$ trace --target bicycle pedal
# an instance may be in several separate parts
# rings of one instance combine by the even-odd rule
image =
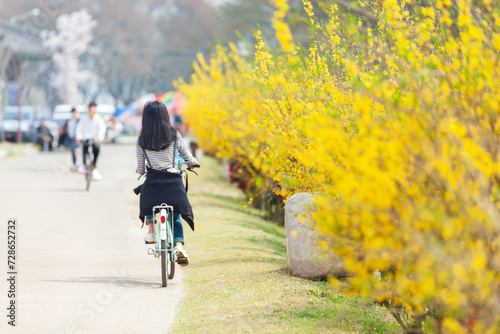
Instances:
[[[155,242],[151,242],[145,241],[145,244],[155,244]]]
[[[187,264],[188,262],[186,258],[179,258],[175,261],[179,264]]]

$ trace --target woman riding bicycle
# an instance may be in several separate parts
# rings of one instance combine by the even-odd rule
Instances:
[[[165,178],[174,180],[181,179],[180,175],[165,174],[164,172],[175,173],[179,174],[179,152],[185,161],[191,168],[198,167],[199,163],[186,146],[179,132],[172,127],[166,106],[160,102],[147,102],[143,110],[142,129],[136,146],[137,162],[136,172],[141,175],[146,174],[146,165],[150,169],[163,171]],[[178,253],[178,258],[186,258],[182,265],[188,265],[187,253],[183,248],[184,243],[183,228],[181,220],[181,214],[188,222],[193,230],[194,225],[190,206],[185,192],[182,187],[173,187],[169,189],[155,187],[161,180],[152,182],[150,187],[147,179],[141,190],[141,219],[145,216],[145,222],[148,227],[148,231],[144,237],[145,243],[154,242],[154,220],[152,215],[143,214],[143,212],[151,212],[148,206],[163,204],[163,195],[172,197],[177,201],[181,197],[181,204],[166,203],[174,206],[174,240]],[[158,199],[158,188],[162,193]],[[151,199],[152,195],[156,198]]]

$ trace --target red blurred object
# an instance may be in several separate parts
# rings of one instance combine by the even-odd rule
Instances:
[[[473,330],[473,329],[475,325],[475,320],[473,319],[469,319],[467,323],[467,325],[469,330]]]

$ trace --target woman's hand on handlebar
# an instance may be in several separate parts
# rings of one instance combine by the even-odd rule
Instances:
[[[196,165],[188,165],[187,170],[197,175],[199,174],[195,171],[194,172],[194,168],[198,168],[201,166],[198,164]]]

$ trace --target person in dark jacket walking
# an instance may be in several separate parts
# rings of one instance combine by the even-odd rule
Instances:
[[[181,179],[179,167],[179,153],[187,164],[193,168],[200,165],[188,149],[179,132],[172,127],[170,121],[166,106],[160,102],[147,102],[143,110],[142,129],[136,145],[137,165],[136,172],[141,175],[146,174],[146,165],[155,171],[154,176],[161,178],[162,172],[166,177],[164,182],[151,182],[150,186],[147,179],[141,189],[141,216],[155,205],[159,205],[170,198],[175,199],[177,203],[165,202],[174,207],[174,240],[178,253],[178,258],[186,258],[184,266],[188,264],[188,256],[183,247],[184,243],[183,227],[181,220],[181,216],[188,221],[193,230],[194,226],[191,208],[184,189],[180,187],[173,187],[169,189],[158,187],[158,183],[165,185],[175,185],[177,177]],[[146,242],[154,242],[154,224],[152,215],[146,215],[144,220],[149,229],[144,238]],[[178,173],[170,176],[164,173]]]
[[[46,126],[45,122],[45,118],[41,118],[40,123],[40,124],[37,130],[38,135],[37,144],[41,147],[41,151],[46,149],[44,148],[48,146],[48,150],[51,151],[53,150],[53,138],[54,138],[50,131],[50,129]]]

